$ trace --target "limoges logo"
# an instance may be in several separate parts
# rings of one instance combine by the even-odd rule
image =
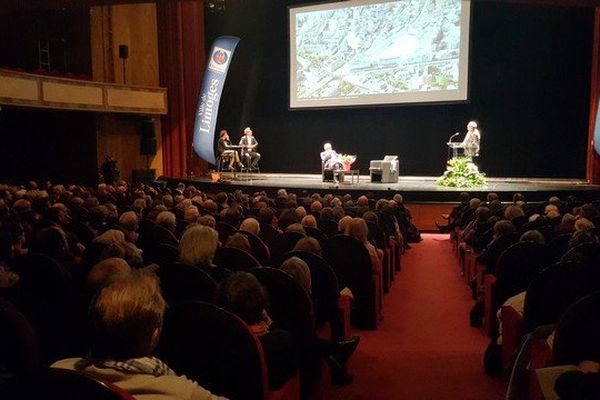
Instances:
[[[215,46],[211,55],[209,65],[209,69],[219,72],[223,73],[226,71],[230,57],[231,57],[231,51],[225,49],[220,47]]]

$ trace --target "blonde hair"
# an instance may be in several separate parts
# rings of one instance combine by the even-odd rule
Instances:
[[[352,221],[352,217],[348,216],[345,216],[341,218],[338,223],[338,231],[340,232],[344,232],[345,234],[348,224]]]
[[[201,225],[208,226],[214,229],[216,226],[216,220],[212,215],[208,214],[201,216],[198,219],[197,223]]]
[[[304,226],[298,223],[294,223],[289,225],[288,225],[284,232],[296,232],[305,233]]]
[[[560,213],[556,210],[551,210],[547,213],[547,217],[550,219],[558,218],[560,217]]]
[[[236,233],[230,236],[229,236],[225,244],[225,247],[232,248],[236,248],[244,251],[252,255],[252,248],[247,238],[244,234],[240,233]]]
[[[293,249],[293,251],[304,251],[319,255],[319,257],[322,253],[322,249],[319,243],[314,237],[306,237],[300,239],[296,244]]]
[[[184,214],[184,220],[188,222],[196,222],[199,216],[199,212],[197,207],[195,206],[190,206],[185,209]]]
[[[355,238],[362,243],[368,243],[368,228],[364,219],[360,218],[353,218],[348,224],[346,228],[346,234]]]
[[[112,257],[101,261],[90,270],[87,277],[87,283],[90,288],[94,290],[99,289],[111,283],[123,275],[131,272],[131,268],[124,259],[117,257]]]
[[[260,231],[260,225],[258,221],[254,218],[247,218],[241,223],[240,228],[240,230],[252,233],[255,235],[258,235]]]
[[[305,217],[307,214],[306,209],[302,206],[300,206],[295,209],[295,211],[296,215],[301,219]]]
[[[312,215],[307,215],[302,219],[301,223],[303,226],[307,226],[315,228],[317,228],[317,223],[316,218]]]
[[[111,244],[124,243],[125,241],[125,236],[123,232],[119,230],[114,229],[110,229],[105,232],[93,240],[94,243],[99,243],[107,245]]]
[[[309,294],[311,293],[311,275],[310,270],[306,262],[299,258],[294,256],[284,261],[281,266],[280,269],[288,274]]]
[[[509,206],[505,209],[504,214],[504,218],[508,220],[511,220],[517,217],[520,217],[525,215],[523,211],[520,207],[516,206]]]
[[[573,223],[573,225],[576,220],[576,217],[570,213],[567,213],[562,216],[561,224],[562,223],[564,224],[569,223]]]
[[[199,225],[194,225],[186,230],[179,243],[179,255],[181,261],[193,265],[206,265],[211,264],[216,250],[219,243],[218,234],[215,230],[207,226]]]
[[[169,211],[163,211],[158,214],[156,218],[156,222],[160,225],[168,229],[175,229],[177,225],[176,218],[175,214]]]
[[[585,218],[580,218],[575,221],[575,229],[576,231],[580,231],[592,228],[594,227],[594,224],[589,220]]]
[[[557,206],[553,204],[547,204],[543,213],[547,215],[550,211],[554,211],[558,212],[558,210],[559,210]]]
[[[133,211],[128,211],[124,213],[123,213],[119,219],[119,224],[123,226],[124,229],[131,230],[135,230],[138,224],[139,220],[137,214]]]

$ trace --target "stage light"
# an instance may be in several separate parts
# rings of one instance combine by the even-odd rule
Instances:
[[[225,11],[226,7],[226,0],[208,0],[204,3],[206,4],[207,11],[212,13],[221,12]]]

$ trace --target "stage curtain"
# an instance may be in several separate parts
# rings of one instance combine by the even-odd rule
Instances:
[[[594,19],[594,37],[593,46],[592,69],[590,107],[590,117],[589,134],[588,147],[587,170],[587,178],[591,183],[600,184],[600,155],[594,149],[594,134],[596,123],[596,118],[598,110],[598,103],[600,100],[600,7],[596,7]]]
[[[204,40],[204,16],[203,1],[173,1],[157,3],[158,41],[161,85],[168,88],[168,114],[162,120],[163,155],[164,161],[164,173],[171,176],[198,175],[208,172],[208,164],[191,152],[195,114],[198,96],[206,60]]]

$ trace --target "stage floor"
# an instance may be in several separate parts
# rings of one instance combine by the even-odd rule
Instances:
[[[220,191],[231,191],[239,188],[246,192],[254,192],[262,190],[272,193],[281,188],[323,192],[357,193],[373,192],[380,196],[391,196],[397,192],[402,193],[406,202],[456,202],[458,193],[466,189],[442,187],[436,184],[437,177],[401,177],[397,183],[371,183],[368,175],[362,175],[359,180],[354,179],[354,183],[350,183],[350,177],[346,176],[345,182],[341,183],[337,186],[330,182],[322,182],[320,174],[277,174],[271,173],[251,174],[233,179],[230,173],[224,173],[220,182],[212,182],[209,176],[195,177],[161,177],[157,180],[172,183],[182,182],[193,185],[202,190],[211,192]],[[515,192],[522,192],[529,201],[543,201],[554,195],[564,198],[569,195],[574,195],[579,199],[585,200],[600,199],[600,185],[593,185],[584,180],[562,179],[515,178],[487,178],[488,185],[467,190],[471,194],[480,196],[490,192],[497,192],[503,201],[508,201]]]

